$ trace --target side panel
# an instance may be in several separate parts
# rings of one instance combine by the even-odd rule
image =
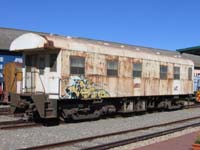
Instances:
[[[108,94],[104,94],[109,97],[119,97],[151,95],[163,95],[184,94],[188,94],[193,89],[190,85],[191,82],[185,77],[187,73],[184,74],[184,77],[177,81],[173,79],[173,69],[174,65],[173,63],[161,62],[156,61],[148,60],[137,59],[119,56],[111,56],[99,54],[75,51],[63,50],[62,59],[62,67],[61,92],[61,96],[71,98],[74,93],[77,93],[74,95],[84,95],[83,98],[91,98],[91,96],[87,97],[88,93],[95,91],[103,90],[103,91]],[[70,75],[70,64],[69,60],[70,56],[77,56],[85,58],[85,75]],[[107,76],[107,66],[106,64],[107,60],[118,60],[118,76],[115,77],[111,76]],[[141,78],[133,78],[132,73],[132,64],[135,62],[142,62],[143,71]],[[160,80],[160,65],[164,65],[168,67],[167,79]],[[190,66],[182,65],[181,68],[187,68]],[[93,96],[99,94],[93,94],[92,98]],[[177,64],[181,64],[178,61]],[[167,59],[166,57],[162,59]]]
[[[176,95],[183,92],[181,88],[181,82],[183,82],[183,80],[174,80],[173,83],[173,87],[172,91],[173,89],[173,94]]]

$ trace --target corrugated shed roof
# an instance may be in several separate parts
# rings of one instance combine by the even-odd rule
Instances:
[[[10,45],[13,40],[17,37],[25,33],[26,33],[26,31],[13,29],[4,28],[0,28],[0,49],[5,50],[9,50]]]
[[[197,55],[200,55],[200,46],[193,46],[195,47],[190,47],[181,49],[177,49],[177,51],[181,53],[185,53]]]
[[[194,66],[200,68],[200,56],[199,55],[195,55],[183,53],[184,54],[181,54],[182,57],[188,59],[192,60],[194,62]]]

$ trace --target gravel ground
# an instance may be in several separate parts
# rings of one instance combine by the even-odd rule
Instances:
[[[199,107],[195,109],[191,109],[169,112],[155,113],[137,116],[129,117],[123,117],[111,118],[103,119],[95,121],[89,121],[85,122],[75,123],[62,124],[58,126],[48,127],[38,127],[22,129],[12,130],[0,130],[0,145],[1,145],[0,149],[5,150],[11,150],[20,148],[46,144],[49,143],[59,142],[67,140],[74,139],[102,134],[124,130],[141,127],[167,122],[183,119],[200,115]],[[74,147],[68,149],[80,149],[80,147]],[[0,121],[3,121],[3,116],[0,116]]]

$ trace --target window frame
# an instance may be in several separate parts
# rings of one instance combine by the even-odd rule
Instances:
[[[160,80],[167,80],[168,78],[168,66],[166,65],[160,65]],[[163,68],[161,67],[165,67],[166,68],[166,72],[163,71],[162,73]]]
[[[70,72],[70,74],[75,75],[85,75],[85,57],[75,56],[70,56],[70,61],[69,59],[70,68],[69,66]],[[72,66],[72,59],[82,59],[83,63],[83,67]],[[76,73],[77,72],[73,72],[74,70],[72,72],[72,69],[74,69],[78,72]],[[78,69],[81,69],[82,68],[82,72]]]
[[[49,54],[49,64],[50,72],[57,72],[57,60],[58,54],[56,53],[51,53],[53,54]],[[52,58],[51,60],[52,56],[56,56],[54,59],[56,60],[54,61],[55,63],[54,62],[52,66],[51,62]]]
[[[143,66],[141,62],[135,62],[133,63],[132,64],[132,77],[135,78],[141,78],[142,76],[142,72]],[[139,68],[141,69],[135,69],[134,71],[134,68],[137,68],[133,65],[141,65]],[[135,74],[135,75],[134,76],[134,74]]]
[[[46,64],[46,58],[47,60],[46,55],[37,55],[37,61],[38,65],[37,63],[39,71],[39,75],[44,75],[45,73],[45,68],[47,67]]]
[[[118,60],[107,60],[106,63],[107,67],[106,72],[107,76],[116,77],[118,77],[119,73],[118,72],[119,68],[118,70],[119,65]],[[109,63],[117,63],[113,65],[117,65],[117,69],[110,69],[109,67]],[[113,68],[114,68],[114,67],[113,66]]]
[[[180,67],[176,66],[174,66],[173,69],[173,79],[176,80],[180,80]],[[177,71],[179,72],[177,73],[176,71]],[[179,69],[177,70],[175,69]]]
[[[192,80],[192,67],[189,67],[188,70],[188,80]]]

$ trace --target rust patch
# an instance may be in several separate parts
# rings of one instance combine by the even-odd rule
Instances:
[[[136,88],[140,88],[140,85],[142,84],[136,83],[135,83],[133,87]]]

